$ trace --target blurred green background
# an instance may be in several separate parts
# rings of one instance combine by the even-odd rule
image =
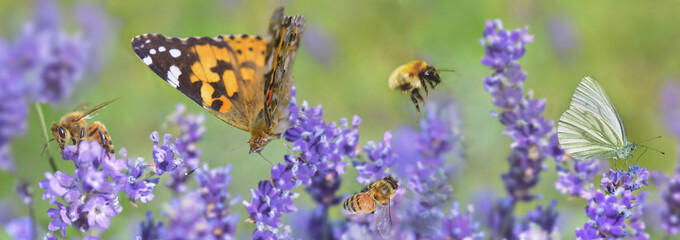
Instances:
[[[200,144],[203,161],[217,157],[210,166],[234,164],[229,192],[250,199],[249,189],[257,186],[257,181],[269,178],[270,165],[257,155],[249,155],[244,143],[251,135],[226,124],[209,114],[157,77],[135,56],[130,46],[131,37],[150,32],[179,37],[210,36],[233,33],[264,34],[273,8],[285,6],[287,15],[302,14],[306,16],[304,40],[295,62],[297,99],[323,105],[327,122],[358,114],[362,119],[360,145],[369,140],[380,140],[385,130],[395,130],[402,125],[415,125],[415,111],[408,97],[387,89],[387,78],[394,68],[412,59],[424,59],[438,68],[455,69],[457,73],[441,73],[443,82],[435,92],[449,94],[458,102],[462,114],[465,161],[464,172],[449,181],[454,187],[454,198],[464,204],[470,204],[477,192],[490,190],[505,197],[500,175],[507,170],[508,139],[502,135],[501,125],[488,112],[495,110],[490,95],[483,90],[482,79],[493,71],[478,62],[485,52],[479,42],[486,19],[502,19],[506,30],[528,26],[535,39],[520,62],[528,77],[525,88],[532,89],[536,98],[547,98],[545,117],[556,121],[568,105],[574,89],[583,76],[592,76],[603,85],[621,114],[631,141],[638,141],[659,135],[665,138],[647,144],[669,153],[665,157],[649,151],[639,163],[642,167],[670,173],[675,167],[677,142],[662,125],[658,94],[663,82],[680,77],[680,1],[543,1],[533,0],[511,1],[268,1],[208,0],[202,1],[149,0],[145,1],[108,1],[96,2],[115,18],[118,32],[110,45],[100,45],[110,56],[100,75],[83,80],[72,101],[56,106],[44,105],[46,121],[52,123],[84,101],[96,104],[114,98],[121,98],[94,118],[106,124],[117,148],[126,147],[130,155],[150,159],[152,144],[148,137],[152,131],[173,132],[161,126],[177,103],[185,103],[188,112],[205,113],[207,130]],[[28,213],[12,189],[15,177],[28,180],[33,188],[41,227],[45,230],[49,221],[45,213],[50,206],[39,198],[43,192],[37,184],[50,169],[45,156],[40,156],[43,145],[35,110],[31,105],[27,134],[14,140],[12,147],[18,171],[14,173],[0,172],[0,199],[14,202],[17,217]],[[553,160],[549,159],[541,181],[532,192],[543,194],[543,199],[530,204],[520,204],[517,212],[523,213],[539,203],[546,204],[552,199],[558,199],[560,229],[564,239],[574,238],[574,228],[582,226],[586,219],[583,208],[586,204],[582,199],[568,200],[553,188],[556,177]],[[112,227],[101,236],[106,238],[129,239],[148,210],[159,216],[161,205],[171,197],[162,185],[157,187],[155,200],[136,209],[128,203],[121,203],[126,210],[112,220]],[[32,13],[32,1],[0,0],[0,34],[11,40]],[[248,238],[255,226],[241,221],[247,217],[243,205],[232,208],[241,215],[237,231],[239,238]],[[280,143],[271,143],[262,154],[271,160],[280,162],[285,151]],[[356,173],[351,167],[339,192],[355,192],[363,187],[353,180]],[[301,187],[301,196],[295,203],[300,208],[315,206]],[[654,238],[661,235],[658,224],[648,221],[648,230]],[[78,1],[58,1],[67,20],[69,7]],[[659,195],[656,187],[650,186],[650,202],[658,201]],[[331,217],[342,218],[341,207],[331,208]],[[69,163],[58,160],[58,167],[70,172]],[[79,236],[75,229],[68,229],[69,236]],[[227,150],[241,145],[237,150],[224,154]],[[2,229],[0,238],[8,237]],[[59,152],[54,143],[51,151]]]

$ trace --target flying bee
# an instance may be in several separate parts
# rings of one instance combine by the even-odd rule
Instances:
[[[343,207],[348,214],[364,214],[368,213],[375,214],[373,222],[383,239],[390,239],[392,222],[390,211],[390,202],[395,192],[398,188],[398,182],[395,178],[388,176],[380,180],[371,183],[364,189],[361,192],[350,197],[344,201]]]
[[[418,101],[426,102],[420,93],[420,88],[424,88],[427,97],[429,93],[427,85],[429,84],[433,90],[441,81],[438,71],[453,71],[451,70],[438,70],[433,67],[422,60],[414,60],[398,67],[394,70],[388,79],[388,85],[391,90],[399,90],[404,94],[410,94],[411,99],[417,111],[419,120],[420,110]]]
[[[53,123],[50,130],[54,138],[49,141],[55,140],[58,144],[61,150],[63,150],[68,140],[70,139],[74,145],[78,146],[81,140],[91,141],[96,140],[107,153],[114,153],[114,146],[110,136],[104,124],[98,121],[88,124],[86,119],[89,115],[118,99],[113,99],[94,107],[86,112],[76,111],[67,114],[62,117],[58,123],[54,122]]]

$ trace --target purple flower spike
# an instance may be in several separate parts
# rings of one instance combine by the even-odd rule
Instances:
[[[598,160],[583,160],[579,161],[573,161],[574,167],[574,173],[564,168],[559,165],[557,166],[558,180],[554,185],[555,188],[563,194],[567,194],[571,196],[580,196],[586,186],[588,186],[600,169]]]
[[[49,199],[50,203],[58,207],[47,210],[48,216],[53,219],[48,228],[51,232],[60,229],[65,236],[66,226],[72,226],[83,232],[92,227],[107,229],[110,223],[110,218],[117,216],[122,210],[117,194],[122,191],[133,201],[139,200],[145,202],[152,200],[154,196],[152,192],[159,178],[147,179],[141,179],[147,164],[140,158],[135,160],[127,159],[126,152],[124,148],[119,151],[120,159],[113,154],[105,154],[98,142],[81,141],[78,146],[67,146],[64,150],[63,158],[68,161],[72,161],[76,167],[73,176],[59,171],[54,174],[48,172],[43,175],[47,178],[39,183],[40,188],[45,190],[43,200]]]
[[[205,131],[205,125],[204,127],[205,118],[203,114],[196,115],[191,113],[186,113],[186,108],[183,104],[178,104],[174,113],[173,113],[168,116],[168,122],[178,127],[179,131],[178,137],[175,140],[174,145],[183,162],[182,167],[178,167],[169,174],[173,177],[165,184],[175,192],[184,192],[186,188],[185,183],[188,179],[187,172],[194,170],[199,167],[201,151],[198,149],[197,144],[202,138]]]
[[[634,191],[640,189],[643,185],[648,187],[648,180],[651,174],[645,168],[641,168],[637,165],[629,167],[628,171],[621,170],[617,171],[610,169],[608,173],[603,173],[603,178],[602,178],[600,187],[604,190],[610,193],[613,193],[621,189],[625,191]]]
[[[480,44],[484,47],[486,56],[481,59],[482,64],[491,68],[493,73],[483,79],[484,89],[492,95],[492,103],[501,109],[501,112],[492,112],[492,116],[497,117],[504,127],[504,133],[512,142],[510,146],[512,152],[507,158],[510,168],[508,172],[503,174],[502,178],[509,196],[497,202],[494,213],[490,220],[493,238],[505,238],[512,239],[516,238],[514,217],[512,213],[517,202],[527,202],[541,197],[529,192],[539,182],[539,173],[545,169],[543,162],[546,158],[551,157],[558,161],[562,161],[563,153],[557,140],[553,122],[545,119],[542,114],[545,108],[546,100],[534,98],[531,90],[525,95],[523,87],[527,77],[518,61],[525,53],[525,45],[533,41],[533,36],[527,33],[528,27],[510,31],[503,29],[501,20],[487,20]],[[574,186],[564,186],[569,191],[577,191]],[[578,181],[574,177],[568,181]]]
[[[368,184],[379,179],[381,179],[386,176],[385,169],[393,165],[396,160],[396,155],[392,149],[391,144],[392,134],[388,131],[386,131],[383,136],[383,142],[377,143],[369,140],[364,147],[364,151],[367,155],[370,161],[371,162],[365,162],[353,161],[353,164],[359,174],[356,181],[363,184]]]
[[[479,232],[479,223],[473,221],[472,216],[473,209],[471,205],[467,207],[467,213],[463,213],[459,212],[459,206],[458,201],[454,202],[449,214],[443,221],[443,225],[444,233],[447,239],[472,239],[477,240],[484,239],[486,233],[482,232]]]
[[[9,236],[13,239],[35,239],[34,232],[33,220],[29,217],[25,217],[12,220],[5,225],[5,230]]]
[[[154,145],[152,152],[152,155],[154,159],[155,167],[155,171],[157,175],[161,175],[167,171],[172,171],[176,169],[181,159],[175,159],[177,151],[174,144],[170,143],[172,136],[173,135],[167,134],[164,135],[163,145],[159,146],[159,133],[155,131],[151,133],[150,138]]]

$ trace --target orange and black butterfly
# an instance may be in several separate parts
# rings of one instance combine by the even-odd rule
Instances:
[[[67,114],[62,117],[59,122],[53,122],[50,130],[53,136],[53,140],[57,142],[61,150],[63,150],[68,140],[71,140],[74,145],[78,146],[82,140],[91,141],[97,141],[107,153],[114,153],[115,149],[110,136],[104,124],[98,121],[89,124],[86,119],[91,114],[118,99],[113,99],[96,106],[85,112],[75,111]]]
[[[250,143],[250,153],[259,153],[270,140],[277,139],[290,126],[288,106],[291,98],[289,91],[294,82],[292,71],[293,63],[303,30],[304,17],[299,15],[293,16],[284,16],[283,7],[274,12],[270,22],[268,39],[247,34],[220,36],[214,38],[204,37],[192,37],[185,39],[166,37],[159,34],[145,34],[132,38],[132,47],[136,55],[154,72],[173,87],[214,115],[230,125],[251,133]]]
[[[398,182],[395,178],[388,176],[380,180],[371,183],[359,193],[352,196],[345,200],[343,204],[343,207],[348,214],[365,214],[370,213],[375,215],[373,219],[374,224],[384,239],[390,239],[392,223],[390,209],[390,202],[393,197],[395,192],[398,188]]]

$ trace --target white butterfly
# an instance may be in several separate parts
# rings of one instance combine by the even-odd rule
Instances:
[[[572,97],[570,108],[565,111],[560,118],[558,125],[558,139],[561,146],[572,158],[581,160],[599,158],[627,159],[633,151],[637,149],[638,145],[627,140],[626,133],[623,123],[619,114],[608,96],[598,82],[589,77],[585,77],[580,83]]]

